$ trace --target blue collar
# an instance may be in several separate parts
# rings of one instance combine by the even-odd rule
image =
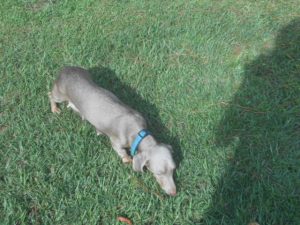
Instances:
[[[140,131],[133,142],[131,146],[130,152],[131,154],[131,156],[135,156],[137,152],[138,148],[139,145],[144,138],[150,134],[151,134],[150,131],[149,131],[145,129],[144,129]]]

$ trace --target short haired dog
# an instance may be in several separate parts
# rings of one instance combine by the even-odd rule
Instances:
[[[173,196],[176,195],[176,187],[173,178],[173,173],[175,169],[175,165],[171,153],[172,149],[170,145],[157,142],[153,136],[149,132],[144,118],[139,113],[123,103],[111,92],[96,85],[92,80],[91,76],[87,70],[77,67],[64,67],[60,72],[49,95],[51,106],[51,111],[58,114],[59,110],[57,103],[68,101],[68,106],[78,113],[82,118],[87,120],[96,128],[97,134],[103,134],[109,137],[113,148],[122,159],[123,163],[128,163],[132,161],[134,170],[142,172],[144,167],[151,171],[161,187],[166,193]],[[131,154],[132,158],[128,155],[126,150],[131,148]]]

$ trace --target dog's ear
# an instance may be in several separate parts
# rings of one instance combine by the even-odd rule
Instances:
[[[133,167],[134,171],[139,172],[143,172],[143,169],[147,162],[146,157],[145,158],[144,154],[140,154],[142,153],[135,155],[133,158]]]

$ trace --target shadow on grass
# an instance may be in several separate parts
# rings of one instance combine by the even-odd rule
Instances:
[[[211,205],[204,217],[199,221],[194,221],[198,224],[248,224],[255,221],[260,224],[300,224],[300,112],[300,18],[294,20],[280,30],[276,38],[274,48],[261,55],[245,66],[244,80],[232,101],[224,105],[225,113],[216,130],[216,142],[219,147],[235,146],[233,154],[228,153],[228,166],[216,188]]]
[[[178,167],[182,159],[182,155],[180,147],[180,142],[176,136],[171,136],[169,130],[165,127],[160,119],[158,110],[154,104],[150,103],[137,94],[135,90],[128,85],[122,82],[115,73],[115,72],[110,69],[106,67],[96,67],[88,69],[92,75],[95,82],[100,86],[106,89],[111,91],[123,102],[139,112],[140,112],[147,121],[148,128],[153,134],[158,141],[172,145],[174,152],[173,157]]]

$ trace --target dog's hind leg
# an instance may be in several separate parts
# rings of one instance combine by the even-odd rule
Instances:
[[[104,135],[104,133],[96,129],[97,136]]]
[[[58,108],[57,103],[59,103],[68,100],[66,99],[65,99],[64,95],[60,93],[56,84],[54,84],[52,91],[48,93],[49,98],[51,106],[51,109],[52,113],[60,113],[60,109]]]

